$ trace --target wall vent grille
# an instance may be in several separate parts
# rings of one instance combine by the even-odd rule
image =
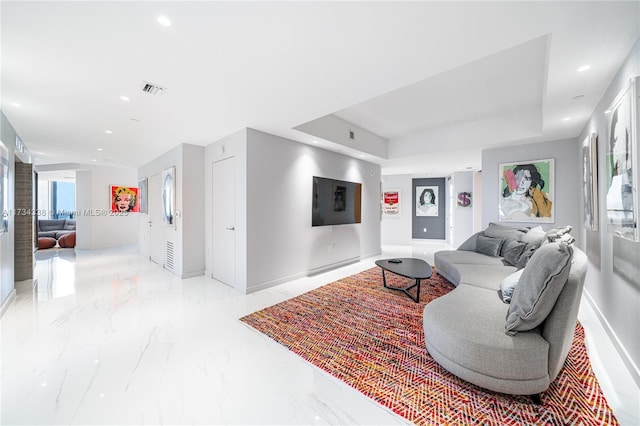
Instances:
[[[153,83],[148,82],[144,81],[142,87],[142,91],[153,95],[162,95],[166,90],[166,88]]]
[[[175,266],[174,261],[174,243],[169,241],[166,241],[166,246],[165,267],[170,270],[173,271]]]

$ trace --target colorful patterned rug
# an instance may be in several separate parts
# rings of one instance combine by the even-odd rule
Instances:
[[[584,342],[584,328],[577,323],[573,344],[563,370],[542,397],[542,405],[535,405],[529,397],[504,395],[483,389],[462,380],[442,369],[425,350],[421,311],[428,302],[451,291],[454,287],[444,278],[434,273],[430,280],[422,282],[420,303],[415,303],[402,293],[382,288],[381,268],[372,268],[241,318],[242,321],[275,340],[306,360],[341,380],[377,402],[417,425],[436,424],[486,424],[503,425],[558,424],[608,425],[617,423],[593,373]],[[393,274],[387,274],[388,285],[401,287],[412,282]]]

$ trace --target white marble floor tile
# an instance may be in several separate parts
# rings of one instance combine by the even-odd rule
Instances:
[[[408,423],[348,386],[306,362],[270,339],[239,321],[240,317],[338,279],[375,266],[372,258],[321,274],[296,280],[246,296],[227,286],[205,277],[179,279],[130,250],[108,250],[74,253],[72,249],[38,253],[34,281],[22,282],[17,285],[17,297],[0,320],[0,424],[291,424],[375,424],[394,425]],[[610,366],[609,353],[594,356],[607,356],[606,368],[595,368],[614,411],[627,425],[639,419],[630,400],[637,390],[619,377],[625,367]],[[386,246],[382,257],[421,257],[432,263],[433,252],[446,247],[443,243],[426,243],[413,246]],[[589,335],[595,315],[581,312],[581,318],[590,339],[607,339],[606,335]]]

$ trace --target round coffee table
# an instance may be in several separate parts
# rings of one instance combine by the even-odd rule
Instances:
[[[430,278],[432,274],[432,268],[427,262],[421,259],[411,258],[398,258],[394,259],[387,259],[375,261],[376,266],[381,267],[384,287],[393,290],[402,291],[410,297],[414,302],[419,302],[420,292],[420,286],[421,280]],[[386,271],[411,279],[415,279],[415,283],[407,287],[401,288],[391,287],[387,286],[385,272]],[[407,291],[417,286],[417,293],[415,297]]]

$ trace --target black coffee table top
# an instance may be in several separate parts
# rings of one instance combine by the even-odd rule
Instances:
[[[432,274],[432,268],[427,262],[421,259],[411,258],[397,258],[395,259],[387,259],[374,261],[376,265],[395,274],[409,278],[420,280],[430,278]],[[393,263],[389,260],[400,260],[402,263]]]

